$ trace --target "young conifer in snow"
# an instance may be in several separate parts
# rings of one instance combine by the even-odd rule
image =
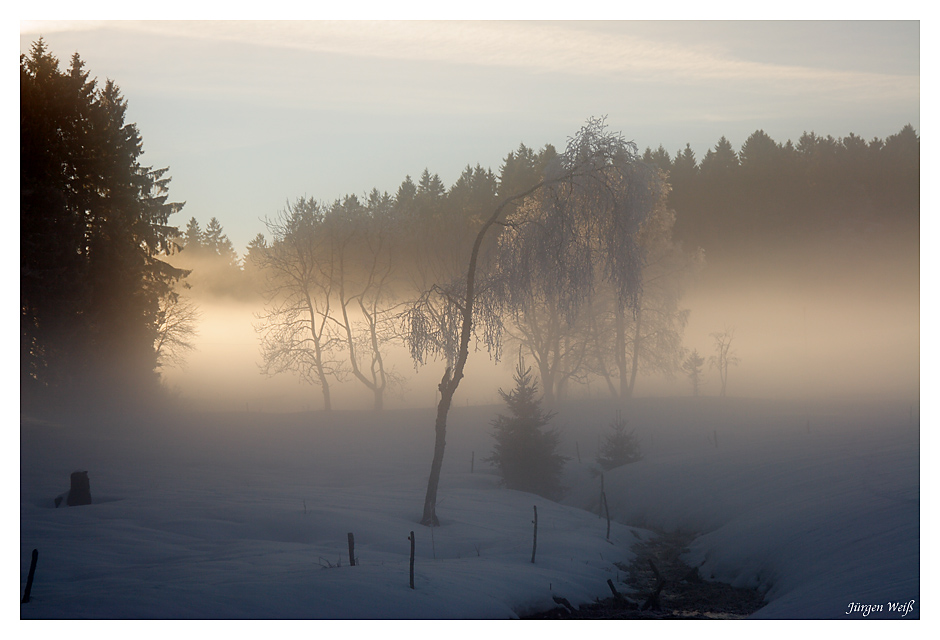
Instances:
[[[500,415],[492,422],[494,429],[492,434],[496,442],[492,454],[487,460],[497,466],[505,487],[537,494],[550,499],[559,499],[562,493],[561,480],[564,463],[568,458],[557,453],[559,435],[554,429],[544,429],[556,413],[541,409],[541,398],[530,368],[526,368],[521,358],[514,375],[516,387],[508,393],[500,389],[499,393],[508,406],[510,415]]]
[[[682,365],[682,369],[687,375],[692,383],[693,391],[693,396],[698,396],[702,378],[702,366],[706,360],[698,354],[697,350],[693,349]]]
[[[635,430],[627,431],[627,421],[623,419],[618,411],[616,420],[610,426],[612,432],[607,435],[598,457],[597,462],[605,472],[620,466],[638,461],[642,458],[638,439],[635,434]]]

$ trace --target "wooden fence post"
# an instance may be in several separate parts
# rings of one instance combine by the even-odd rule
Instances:
[[[606,516],[607,524],[607,529],[606,538],[609,542],[610,536],[610,522],[609,507],[605,492],[601,492],[602,500]]]
[[[409,536],[410,544],[410,588],[414,591],[414,573],[415,551],[415,536],[414,531],[411,531]]]
[[[350,566],[355,566],[356,564],[354,552],[354,536],[352,532],[347,533],[348,539],[349,562]]]
[[[534,514],[534,518],[533,522],[534,526],[533,533],[533,546],[532,550],[531,563],[535,563],[535,559],[537,544],[537,531],[538,523],[537,510],[537,506],[533,505]]]
[[[30,600],[30,595],[36,566],[38,559],[38,548],[32,551],[30,568],[28,573],[27,582],[24,595],[21,603],[28,603]]]

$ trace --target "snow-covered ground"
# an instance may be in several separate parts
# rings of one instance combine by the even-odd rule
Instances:
[[[438,506],[442,527],[431,529],[418,525],[433,443],[433,409],[323,414],[167,413],[146,418],[21,418],[20,593],[24,590],[32,549],[40,551],[30,602],[20,606],[21,618],[399,618],[418,619],[509,618],[554,606],[553,595],[577,605],[610,595],[606,580],[624,577],[614,564],[632,559],[631,545],[652,535],[646,527],[702,531],[687,557],[706,576],[766,590],[767,605],[754,617],[855,619],[862,613],[845,614],[849,605],[916,601],[906,620],[920,616],[920,498],[918,412],[902,405],[799,405],[759,401],[680,398],[635,400],[624,407],[624,415],[640,437],[646,460],[605,474],[613,524],[610,542],[597,510],[600,479],[589,471],[598,443],[614,416],[614,404],[597,401],[563,408],[553,423],[562,435],[570,492],[562,504],[501,488],[483,459],[491,452],[490,421],[501,407],[463,407],[452,410]],[[68,488],[70,472],[88,470],[94,504],[55,510],[53,498]],[[415,590],[409,588],[409,532],[416,535]],[[538,547],[532,564],[533,505],[538,508]],[[348,566],[347,533],[354,533],[357,566]],[[887,608],[868,617],[903,617]]]
[[[812,406],[800,411],[782,404],[741,401],[724,404],[714,398],[708,404],[677,403],[665,412],[659,403],[648,403],[646,422],[661,422],[639,430],[650,438],[668,441],[646,460],[610,471],[604,479],[612,519],[655,529],[701,532],[684,559],[704,577],[762,590],[767,604],[752,617],[814,619],[864,617],[849,604],[882,605],[882,610],[871,610],[865,617],[894,618],[920,616],[920,456],[918,419],[911,409],[896,405]],[[596,510],[600,486],[578,481],[564,503]],[[914,601],[907,614],[895,612],[887,603],[904,605]]]

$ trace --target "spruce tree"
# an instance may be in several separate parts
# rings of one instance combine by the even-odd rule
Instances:
[[[212,217],[207,225],[202,237],[202,243],[209,253],[218,257],[227,265],[232,266],[237,266],[238,257],[231,242],[224,232],[221,224],[216,217]]]
[[[557,453],[559,434],[554,430],[544,429],[556,413],[542,410],[537,386],[530,369],[520,360],[514,375],[516,388],[508,392],[500,389],[499,393],[508,406],[509,415],[499,415],[492,421],[495,443],[492,455],[487,460],[497,466],[503,485],[508,488],[537,494],[550,499],[559,499],[562,493],[561,480],[564,463],[568,458]]]
[[[610,426],[612,432],[607,435],[596,462],[607,472],[620,466],[638,461],[642,458],[638,439],[635,434],[635,430],[627,432],[627,423],[618,410],[616,419]]]
[[[186,229],[182,237],[184,250],[188,251],[188,255],[194,255],[200,253],[203,247],[203,232],[196,218],[193,216],[187,224]]]
[[[682,366],[683,371],[687,374],[692,383],[694,396],[698,396],[701,382],[702,372],[702,366],[706,360],[698,354],[697,350],[693,349],[691,353],[683,363]]]

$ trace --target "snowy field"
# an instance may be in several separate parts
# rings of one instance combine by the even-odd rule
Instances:
[[[589,471],[599,442],[614,417],[615,404],[597,401],[564,407],[552,423],[562,434],[569,492],[562,504],[501,488],[483,459],[491,452],[490,421],[501,407],[463,407],[452,410],[438,506],[442,527],[431,529],[418,525],[433,445],[433,409],[323,414],[192,413],[126,418],[21,420],[20,595],[25,588],[31,550],[40,550],[30,603],[21,605],[20,618],[502,619],[551,608],[557,595],[576,605],[609,596],[608,578],[624,589],[616,562],[630,563],[631,545],[652,535],[651,529],[700,531],[686,559],[704,576],[763,590],[767,604],[754,618],[920,618],[920,457],[918,408],[907,405],[799,405],[765,401],[678,398],[634,400],[623,413],[640,438],[646,460],[605,474],[613,524],[610,542],[597,511],[600,479]],[[70,472],[88,470],[93,505],[54,509],[54,498],[68,488]],[[409,588],[409,532],[416,535],[415,589]],[[845,614],[852,603],[884,605],[881,612]],[[538,507],[538,546],[532,564],[533,504]],[[349,567],[347,533],[354,533],[356,566]],[[885,605],[914,600],[906,617]]]

